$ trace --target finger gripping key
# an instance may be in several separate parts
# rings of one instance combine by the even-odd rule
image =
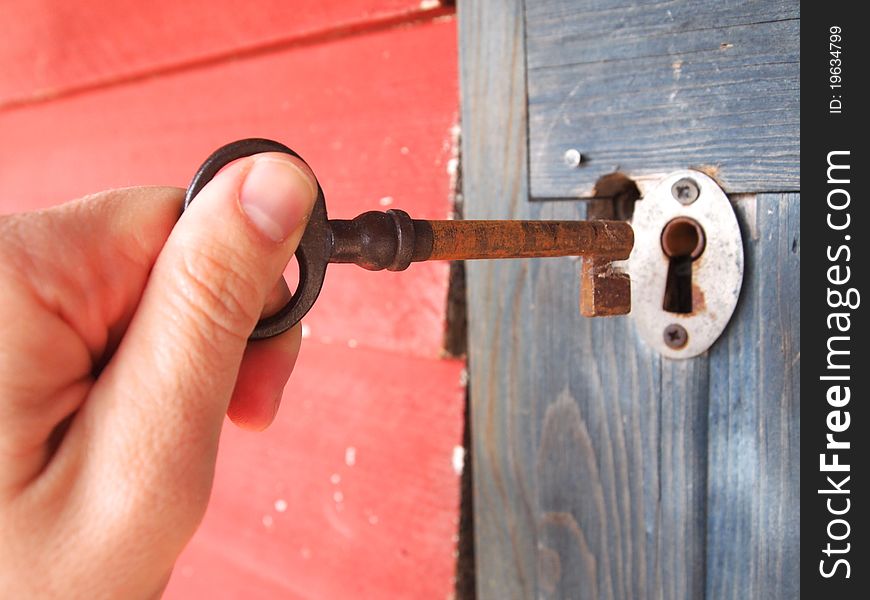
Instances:
[[[253,340],[273,337],[289,329],[301,320],[314,304],[322,287],[331,246],[331,234],[328,228],[325,201],[321,185],[317,182],[317,195],[308,224],[295,254],[299,270],[299,282],[289,302],[276,313],[259,321],[250,337]],[[276,141],[258,138],[249,138],[230,143],[218,149],[207,158],[196,173],[186,191],[184,205],[185,210],[206,184],[226,165],[240,158],[266,152],[281,152],[305,160],[291,149]]]
[[[586,317],[625,314],[630,311],[630,289],[627,275],[612,270],[609,262],[628,258],[633,244],[633,232],[627,223],[616,221],[435,221],[413,219],[402,210],[374,211],[366,212],[351,220],[328,220],[323,192],[318,182],[317,196],[311,216],[296,253],[299,269],[299,283],[289,302],[277,313],[258,322],[249,339],[262,339],[280,334],[299,322],[312,307],[320,292],[328,263],[353,263],[369,270],[403,271],[413,262],[432,260],[452,260],[570,256],[586,256],[582,273],[581,311]],[[225,165],[237,159],[263,152],[282,152],[300,158],[292,149],[272,140],[253,138],[230,143],[216,150],[200,167],[186,191],[184,209],[188,206],[209,180]]]

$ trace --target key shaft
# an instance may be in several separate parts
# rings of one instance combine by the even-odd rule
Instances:
[[[364,213],[352,220],[328,220],[332,243],[329,263],[353,263],[370,270],[404,270],[413,262],[432,260],[461,260],[573,256],[600,257],[616,260],[628,259],[633,243],[633,231],[627,223],[618,221],[493,221],[426,220],[412,219],[404,211],[391,210],[384,212],[373,211]]]
[[[587,316],[609,316],[629,313],[631,302],[629,277],[613,267],[612,261],[628,258],[633,244],[633,231],[627,223],[615,221],[441,221],[415,220],[402,210],[366,212],[351,220],[328,220],[323,191],[318,182],[316,201],[296,252],[299,274],[298,285],[290,300],[277,313],[260,320],[249,339],[269,338],[286,331],[301,320],[314,304],[321,291],[328,263],[353,263],[370,270],[404,270],[413,262],[432,260],[455,260],[582,256],[580,312]],[[185,210],[200,191],[224,166],[237,159],[263,152],[280,152],[301,158],[290,148],[274,140],[250,138],[233,142],[219,148],[209,156],[196,172],[187,190],[184,205]]]
[[[454,260],[580,256],[606,256],[616,259],[628,258],[633,244],[633,231],[626,222],[606,221],[471,221],[428,221],[433,233],[433,245],[429,260]]]

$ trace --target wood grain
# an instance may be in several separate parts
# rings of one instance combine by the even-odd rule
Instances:
[[[724,338],[710,351],[709,457],[706,590],[708,598],[799,598],[800,507],[799,503],[800,381],[800,197],[795,194],[759,195],[756,207],[737,202],[747,251],[744,285],[739,305]]]
[[[799,306],[789,302],[799,286],[796,195],[770,195],[743,198],[736,209],[745,234],[747,274],[741,306],[724,336],[709,354],[689,361],[664,360],[640,342],[630,318],[582,319],[577,312],[578,260],[469,262],[470,352],[478,595],[482,598],[587,598],[602,599],[793,598],[798,596],[797,459],[798,422]],[[466,217],[576,219],[586,216],[582,204],[530,202],[521,1],[483,0],[459,5],[463,114],[463,178]],[[632,10],[606,6],[600,10],[612,15]],[[711,19],[728,19],[711,8]],[[623,148],[629,153],[634,147],[623,137]],[[528,3],[530,16],[542,5]]]
[[[634,178],[686,168],[700,168],[714,175],[730,193],[798,190],[799,186],[799,5],[789,0],[770,2],[658,2],[624,6],[588,1],[546,0],[527,3],[527,27],[531,195],[536,198],[591,197],[597,178],[619,170]],[[573,147],[585,156],[579,168],[566,165],[562,155]]]
[[[661,495],[659,509],[662,535],[658,539],[660,562],[655,568],[655,592],[647,597],[672,599],[699,599],[705,597],[707,501],[707,469],[709,386],[709,360],[705,355],[688,361],[661,359],[661,449],[659,463]]]
[[[547,592],[547,585],[554,588],[549,598],[581,597],[614,599],[655,597],[662,564],[676,563],[693,540],[685,538],[685,520],[704,507],[692,503],[666,504],[678,502],[686,491],[664,488],[669,479],[661,464],[670,453],[677,455],[684,477],[697,478],[682,452],[696,440],[680,431],[675,435],[663,432],[662,397],[670,393],[662,376],[660,358],[638,341],[630,320],[624,317],[593,319],[581,317],[577,309],[578,262],[568,261],[537,261],[528,272],[532,293],[521,323],[535,333],[529,343],[529,354],[538,358],[531,362],[527,398],[534,399],[540,420],[536,442],[536,501],[544,521],[550,513],[565,515],[561,529],[549,521],[538,542],[560,557],[562,578],[552,581],[539,579],[539,592]],[[561,204],[541,206],[543,215],[582,218],[584,207]],[[681,519],[667,519],[667,510],[678,510]],[[589,550],[578,555],[578,540],[584,540]],[[592,564],[591,577],[580,577]],[[579,564],[570,557],[587,555]],[[583,535],[567,535],[574,528]]]
[[[468,288],[470,389],[477,590],[480,599],[536,598],[538,587],[538,513],[535,496],[535,469],[533,460],[539,407],[527,394],[528,362],[536,359],[528,344],[532,330],[517,325],[524,321],[530,288],[524,276],[529,261],[472,261],[466,264]],[[527,199],[526,143],[522,5],[519,1],[483,0],[458,4],[462,111],[463,193],[466,219],[535,218]]]
[[[321,0],[248,0],[241,11],[238,6],[205,0],[153,0],[145,7],[137,0],[80,0],[74,3],[47,3],[43,0],[19,0],[0,3],[0,23],[4,24],[3,42],[0,46],[0,106],[31,102],[160,73],[271,50],[283,45],[318,42],[339,36],[447,13],[450,9],[438,2],[422,3],[418,0],[344,0],[340,2],[325,2]]]

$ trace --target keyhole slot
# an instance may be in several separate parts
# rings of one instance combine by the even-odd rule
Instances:
[[[693,312],[692,289],[692,263],[702,255],[706,242],[703,228],[693,219],[685,217],[678,217],[667,223],[662,232],[661,241],[662,250],[669,259],[669,264],[662,310],[673,313],[686,314]]]

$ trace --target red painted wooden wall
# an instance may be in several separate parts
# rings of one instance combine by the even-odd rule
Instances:
[[[281,140],[303,154],[319,176],[331,216],[349,218],[364,210],[395,205],[419,217],[448,218],[451,208],[451,163],[458,108],[456,30],[452,9],[430,0],[221,0],[79,1],[19,0],[0,5],[0,213],[44,207],[106,188],[147,184],[185,185],[203,158],[216,146],[239,137],[260,136]],[[331,268],[320,300],[306,320],[303,350],[274,427],[262,434],[241,432],[228,425],[222,441],[213,497],[202,527],[176,566],[166,598],[445,598],[452,595],[459,497],[458,459],[463,417],[463,361],[442,358],[448,264],[417,264],[404,273],[370,273],[349,265]]]

